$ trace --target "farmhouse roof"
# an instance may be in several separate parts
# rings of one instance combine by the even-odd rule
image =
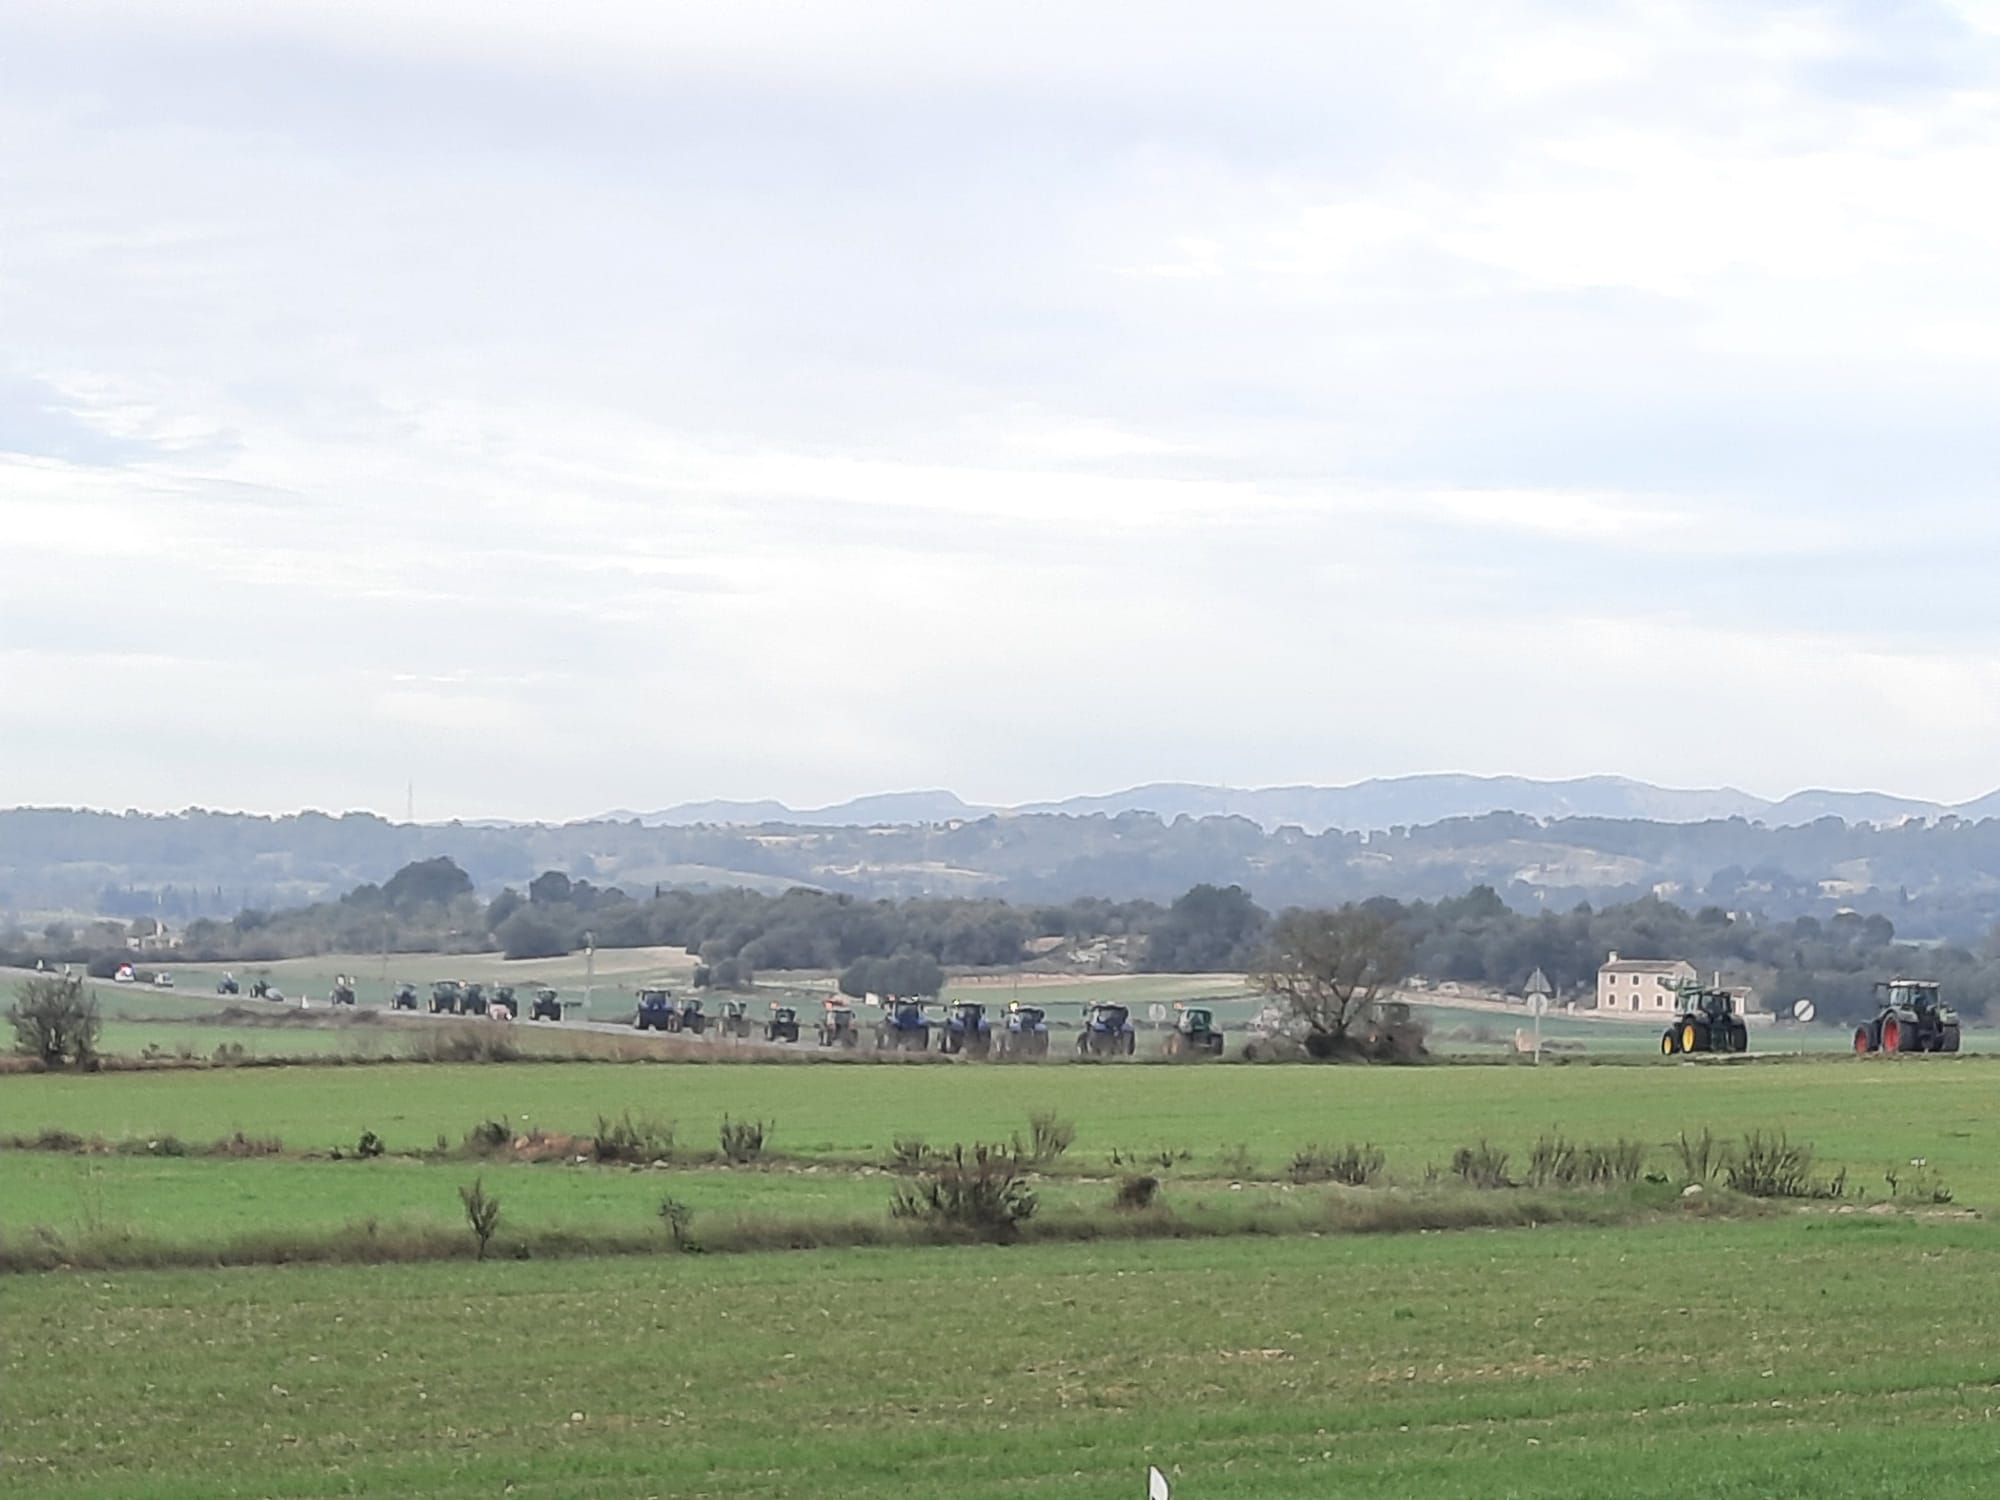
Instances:
[[[1693,967],[1685,960],[1643,960],[1619,959],[1614,957],[1600,967],[1600,972],[1648,974],[1669,974]]]

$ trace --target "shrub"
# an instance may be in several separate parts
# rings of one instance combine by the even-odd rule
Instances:
[[[1954,1193],[1932,1171],[1925,1158],[1911,1159],[1907,1170],[1899,1167],[1890,1169],[1883,1174],[1892,1200],[1897,1201],[1946,1205],[1954,1201]]]
[[[1060,1119],[1054,1111],[1040,1111],[1029,1115],[1030,1134],[1026,1153],[1027,1158],[1038,1166],[1049,1165],[1066,1153],[1076,1139],[1074,1123]],[[1023,1155],[1018,1140],[1015,1145],[1016,1155]]]
[[[1492,1147],[1483,1138],[1476,1147],[1461,1146],[1454,1153],[1450,1171],[1464,1183],[1472,1187],[1496,1189],[1514,1186],[1508,1174],[1509,1153]]]
[[[487,1194],[483,1187],[483,1178],[476,1178],[472,1185],[460,1188],[459,1192],[467,1223],[476,1240],[477,1248],[476,1258],[481,1261],[485,1259],[488,1246],[500,1223],[501,1207],[498,1199]]]
[[[247,1050],[241,1042],[228,1041],[218,1045],[211,1057],[211,1062],[218,1066],[229,1066],[239,1064],[248,1056]]]
[[[1643,1144],[1621,1138],[1610,1144],[1575,1143],[1560,1135],[1545,1135],[1537,1140],[1530,1154],[1526,1181],[1534,1187],[1604,1187],[1635,1182],[1643,1171],[1645,1152]]]
[[[1218,1152],[1217,1165],[1221,1175],[1236,1178],[1248,1178],[1256,1175],[1258,1165],[1245,1144],[1239,1143]]]
[[[1290,1168],[1291,1180],[1296,1183],[1322,1182],[1331,1181],[1354,1187],[1369,1186],[1379,1178],[1385,1165],[1385,1153],[1371,1143],[1356,1144],[1348,1143],[1338,1148],[1316,1145],[1309,1146],[1296,1153]]]
[[[930,1149],[923,1138],[914,1136],[900,1136],[893,1139],[888,1164],[891,1170],[901,1173],[912,1173],[921,1169],[930,1154]]]
[[[659,1206],[658,1213],[676,1249],[686,1251],[694,1248],[692,1233],[694,1214],[692,1207],[671,1195],[663,1198]]]
[[[1698,1135],[1691,1138],[1685,1131],[1681,1132],[1674,1147],[1680,1164],[1683,1183],[1710,1183],[1725,1167],[1728,1157],[1728,1147],[1705,1125]]]
[[[1754,1197],[1832,1199],[1844,1196],[1846,1184],[1844,1170],[1827,1180],[1813,1178],[1814,1149],[1809,1143],[1793,1144],[1782,1131],[1768,1136],[1758,1130],[1746,1135],[1739,1150],[1733,1153],[1724,1170],[1728,1187]]]
[[[464,1138],[465,1147],[469,1154],[484,1156],[506,1149],[512,1142],[512,1133],[505,1123],[494,1120],[487,1120],[476,1125]]]
[[[642,1163],[668,1159],[672,1156],[675,1140],[675,1129],[672,1123],[646,1119],[634,1120],[628,1111],[615,1122],[600,1114],[592,1140],[593,1155],[599,1162],[619,1162]]]
[[[892,1217],[968,1231],[985,1238],[1003,1241],[1014,1238],[1020,1225],[1034,1216],[1038,1199],[1026,1182],[1027,1163],[1012,1149],[981,1144],[968,1148],[960,1144],[933,1155],[925,1170],[914,1181],[897,1186],[891,1200]]]
[[[80,979],[62,976],[37,976],[23,981],[16,989],[16,1001],[6,1014],[15,1037],[15,1051],[48,1067],[76,1066],[87,1068],[95,1066],[101,1022],[94,996],[85,992]]]
[[[380,1137],[371,1130],[364,1130],[357,1141],[355,1155],[361,1159],[372,1159],[382,1156],[386,1149]]]
[[[239,1129],[230,1136],[216,1141],[211,1154],[220,1156],[241,1157],[272,1156],[281,1154],[283,1150],[282,1141],[275,1137],[249,1138]]]
[[[720,1128],[719,1142],[724,1159],[733,1164],[750,1164],[762,1158],[769,1128],[764,1121],[735,1121],[725,1115]]]
[[[1153,1205],[1160,1184],[1158,1179],[1149,1175],[1127,1176],[1120,1184],[1113,1201],[1113,1208],[1122,1211],[1144,1211]]]

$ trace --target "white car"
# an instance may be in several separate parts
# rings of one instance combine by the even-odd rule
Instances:
[[[170,989],[174,987],[174,980],[170,973],[159,972],[154,975],[153,984],[155,988]]]

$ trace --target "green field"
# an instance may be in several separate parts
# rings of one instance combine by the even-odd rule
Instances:
[[[1177,1496],[1561,1497],[1968,1496],[1987,1492],[1999,1376],[2000,1239],[1977,1211],[2000,1204],[2000,1066],[1963,1057],[1520,1067],[388,1064],[0,1076],[0,1138],[61,1127],[122,1151],[0,1150],[0,1241],[207,1247],[277,1229],[335,1235],[366,1225],[406,1226],[468,1258],[457,1190],[477,1175],[505,1206],[497,1258],[195,1270],[48,1271],[0,1276],[0,1494],[103,1497],[336,1494],[845,1497],[1138,1495],[1148,1460],[1178,1471]],[[1117,1179],[1154,1155],[1169,1226],[1264,1226],[1232,1237],[674,1254],[657,1211],[671,1195],[726,1249],[732,1224],[888,1222],[891,1142],[1006,1139],[1043,1109],[1074,1122],[1076,1143],[1037,1185],[1046,1221],[1102,1215]],[[1641,1141],[1660,1183],[1598,1198],[1597,1226],[1347,1234],[1319,1206],[1427,1193],[1425,1171],[1484,1138],[1516,1155],[1544,1132]],[[1786,1130],[1868,1197],[1750,1212],[1681,1197],[1671,1142],[1700,1128]],[[576,1135],[623,1113],[675,1126],[677,1166],[467,1159],[458,1144],[478,1121]],[[1301,1145],[1366,1140],[1386,1149],[1391,1187],[1345,1191],[1276,1181]],[[769,1120],[775,1159],[758,1168],[707,1166],[723,1115]],[[1955,1202],[1889,1205],[1884,1174],[1921,1157]],[[283,1142],[277,1156],[199,1155],[236,1131]],[[547,1252],[549,1232],[624,1248],[619,1256]],[[388,1157],[334,1161],[366,1129],[384,1138]],[[171,1136],[198,1154],[156,1155]]]
[[[1180,1500],[1226,1497],[1660,1497],[1970,1497],[1990,1494],[2000,1324],[2000,1243],[1985,1225],[1788,1218],[1777,1221],[1368,1238],[821,1253],[773,1256],[43,1277],[8,1287],[0,1311],[0,1489],[11,1495],[205,1500],[215,1495],[930,1497],[1137,1496],[1148,1460],[1174,1472]]]

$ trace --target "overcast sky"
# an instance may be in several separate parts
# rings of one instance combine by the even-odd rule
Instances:
[[[1437,770],[1630,776],[1773,793],[1826,784],[1959,800],[2000,785],[2000,3],[1764,3],[836,4],[311,0],[251,4],[10,0],[0,82],[0,803],[401,810],[413,779],[419,816],[571,816],[720,795],[812,802],[922,785],[1008,802],[1170,779],[1252,785]]]

